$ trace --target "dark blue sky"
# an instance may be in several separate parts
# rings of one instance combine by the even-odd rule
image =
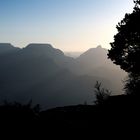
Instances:
[[[115,28],[117,23],[123,18],[126,12],[131,12],[133,7],[133,0],[0,0],[0,42],[10,42],[14,45],[23,47],[27,45],[28,43],[35,42],[50,43],[56,47],[61,49],[65,51],[83,51],[87,49],[92,47],[96,47],[96,45],[100,44],[104,47],[109,48],[109,42],[113,40],[113,36],[116,32]]]

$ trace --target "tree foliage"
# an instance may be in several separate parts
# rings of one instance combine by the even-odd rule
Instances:
[[[120,65],[121,68],[127,72],[128,72],[129,76],[129,80],[126,81],[127,83],[125,87],[127,89],[132,86],[134,87],[139,84],[136,82],[140,81],[140,69],[139,65],[140,55],[140,0],[134,0],[135,5],[132,13],[128,14],[125,15],[124,19],[120,22],[118,24],[116,28],[117,28],[118,32],[114,37],[114,42],[110,43],[111,44],[111,48],[109,51],[108,56],[115,64]],[[135,79],[135,83],[134,81]],[[132,85],[133,84],[135,85]]]

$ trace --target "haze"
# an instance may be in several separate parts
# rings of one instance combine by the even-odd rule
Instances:
[[[99,43],[105,48],[110,48],[109,44],[113,39],[113,35],[117,32],[115,27],[118,22],[123,18],[126,12],[131,12],[133,7],[133,0],[0,0],[0,18],[1,16],[0,25],[0,42],[9,42],[18,47],[23,47],[32,42],[43,43],[50,43],[56,47],[64,51],[84,51],[97,46]]]

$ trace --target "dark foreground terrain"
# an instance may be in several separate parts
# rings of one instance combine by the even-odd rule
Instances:
[[[114,130],[114,131],[118,130],[118,132],[126,130],[131,130],[136,129],[139,124],[139,106],[140,102],[138,97],[132,95],[128,96],[123,95],[121,96],[117,96],[109,97],[103,104],[99,105],[82,105],[72,106],[60,107],[44,111],[39,111],[39,106],[34,107],[36,108],[32,108],[31,109],[30,104],[26,105],[21,105],[17,103],[13,104],[9,104],[1,105],[0,108],[0,120],[1,128],[6,131],[15,129],[19,130],[23,128],[24,128],[24,132],[26,130],[46,131],[47,133],[49,129],[53,131],[57,130],[78,129],[84,129],[89,128],[92,130],[101,131]]]

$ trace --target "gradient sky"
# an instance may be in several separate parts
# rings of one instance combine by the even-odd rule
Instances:
[[[100,44],[105,48],[110,48],[109,42],[113,41],[113,37],[116,32],[116,25],[124,16],[126,12],[132,12],[133,6],[133,0],[0,0],[0,42],[9,42],[18,47],[25,47],[29,43],[48,43],[52,44],[56,48],[58,48],[64,51],[84,51],[90,48],[95,47]]]

